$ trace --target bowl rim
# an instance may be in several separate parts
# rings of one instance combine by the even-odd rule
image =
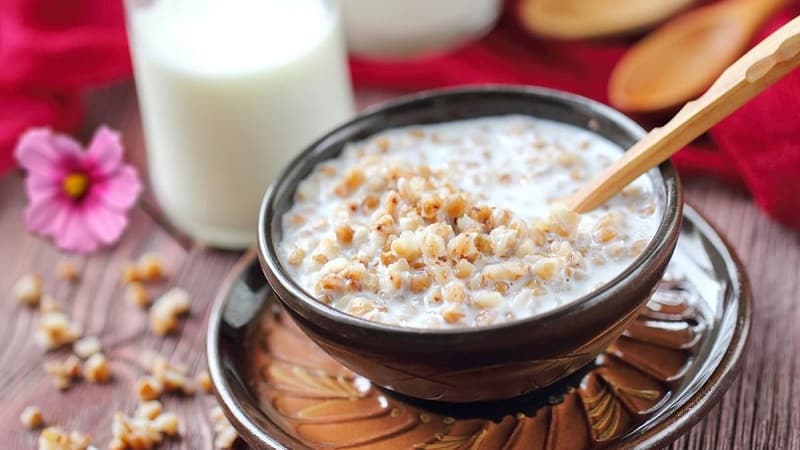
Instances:
[[[330,320],[373,332],[410,336],[471,336],[529,326],[533,324],[563,318],[606,302],[634,281],[639,273],[669,246],[670,238],[678,235],[682,218],[683,197],[680,180],[673,164],[668,160],[648,172],[659,171],[665,192],[662,216],[654,236],[639,256],[618,275],[593,291],[572,301],[528,317],[485,326],[438,329],[401,326],[377,322],[355,316],[320,302],[302,288],[285,269],[276,250],[277,243],[271,232],[276,221],[280,221],[284,211],[277,211],[275,204],[278,200],[279,187],[293,183],[295,177],[306,176],[304,160],[310,156],[323,151],[333,145],[350,142],[351,131],[358,130],[358,125],[396,110],[435,99],[439,100],[463,96],[486,95],[515,95],[529,98],[535,101],[548,100],[564,103],[588,110],[611,121],[634,139],[640,139],[647,133],[639,125],[622,113],[604,104],[579,95],[558,90],[534,86],[500,85],[482,85],[428,90],[404,96],[370,107],[326,134],[305,148],[286,165],[266,192],[259,211],[258,228],[258,258],[270,284],[275,280],[288,292],[291,299],[278,298],[290,308],[298,312],[292,301]],[[586,116],[587,122],[593,118]]]

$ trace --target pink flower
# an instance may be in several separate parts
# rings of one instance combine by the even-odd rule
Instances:
[[[83,150],[80,144],[68,136],[54,133],[47,129],[33,129],[26,132],[21,138],[15,150],[15,156],[21,166],[27,170],[26,187],[29,203],[25,213],[26,224],[30,231],[53,238],[58,246],[65,250],[85,253],[94,251],[101,245],[109,245],[117,240],[128,223],[127,212],[134,204],[142,189],[142,185],[135,169],[122,161],[123,148],[118,133],[102,126],[95,134],[87,150]]]

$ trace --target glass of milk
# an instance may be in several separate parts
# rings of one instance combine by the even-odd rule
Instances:
[[[180,230],[211,246],[235,249],[246,247],[255,240],[259,204],[268,185],[289,160],[306,145],[355,113],[343,39],[335,3],[327,0],[126,0],[129,38],[146,142],[151,185],[165,214]]]

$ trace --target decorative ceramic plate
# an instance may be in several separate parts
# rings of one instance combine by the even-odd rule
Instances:
[[[453,405],[415,401],[383,390],[334,361],[306,337],[281,309],[265,281],[254,254],[245,256],[221,291],[210,318],[207,353],[214,386],[229,419],[246,442],[256,449],[416,449],[439,450],[474,449],[575,449],[660,446],[669,443],[699,420],[729,386],[747,340],[751,314],[751,293],[740,264],[727,244],[697,212],[686,206],[682,234],[664,280],[640,316],[625,333],[589,366],[543,391],[512,400],[485,404]]]

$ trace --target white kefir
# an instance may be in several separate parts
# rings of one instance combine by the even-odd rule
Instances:
[[[337,13],[327,0],[132,0],[128,2],[128,27],[147,148],[151,182],[162,209],[178,227],[200,241],[219,247],[242,248],[254,241],[259,205],[266,188],[285,164],[307,144],[353,114],[353,101]]]
[[[567,124],[521,116],[506,116],[388,130],[361,142],[350,143],[339,157],[320,164],[298,187],[293,207],[284,215],[280,248],[283,263],[297,282],[317,299],[353,315],[380,322],[418,328],[439,328],[481,326],[529,317],[568,304],[604,285],[625,271],[646,247],[661,221],[652,180],[644,175],[600,208],[583,215],[568,211],[556,202],[580,187],[622,154],[622,149],[597,134]]]

